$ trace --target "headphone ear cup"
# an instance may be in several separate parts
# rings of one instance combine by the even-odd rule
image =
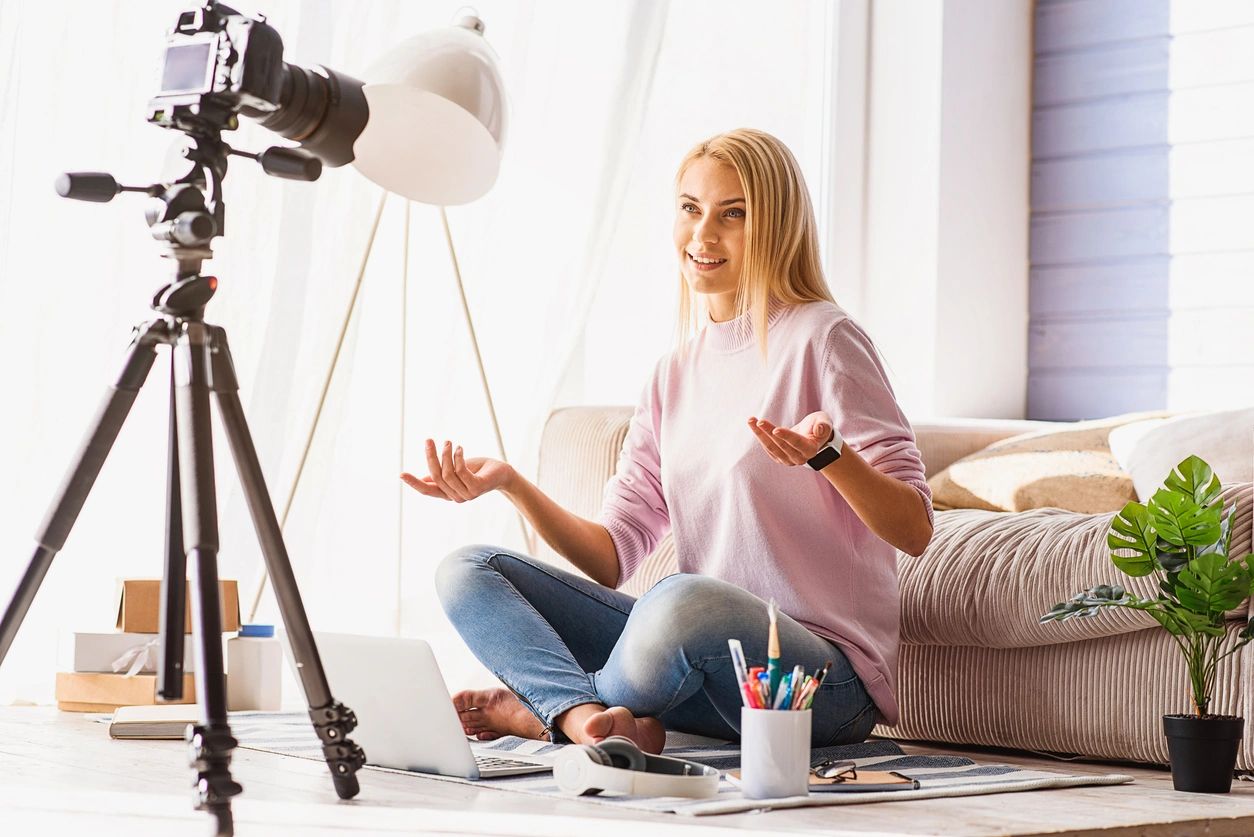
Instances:
[[[611,766],[634,771],[644,771],[646,767],[646,756],[632,740],[622,736],[611,736],[601,741],[596,745],[586,745],[598,750],[608,758]]]
[[[587,774],[593,765],[611,766],[609,756],[603,753],[596,747],[589,745],[571,746],[563,747],[557,755],[553,767],[554,776],[560,789],[566,792],[582,795],[595,795],[601,792],[602,788],[590,787]]]

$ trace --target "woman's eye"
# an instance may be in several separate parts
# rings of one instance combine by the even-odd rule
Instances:
[[[738,216],[732,216],[735,217],[744,217],[744,210],[737,208],[735,209],[729,210],[729,214],[731,212],[735,212],[742,213]]]
[[[695,206],[689,203],[685,203],[681,204],[681,209],[685,210],[685,211],[690,207],[694,208],[695,210]]]

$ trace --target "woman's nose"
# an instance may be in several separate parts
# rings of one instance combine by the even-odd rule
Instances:
[[[698,243],[707,241],[712,242],[716,242],[718,238],[716,232],[713,228],[713,223],[705,219],[701,219],[696,222],[693,230],[693,241]]]

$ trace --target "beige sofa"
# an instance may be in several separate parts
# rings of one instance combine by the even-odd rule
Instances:
[[[1153,592],[1150,578],[1128,581],[1111,565],[1105,541],[1111,514],[1081,514],[1050,508],[1013,513],[961,509],[937,512],[933,541],[920,558],[898,553],[902,602],[902,639],[897,686],[902,718],[896,726],[877,726],[874,734],[901,739],[993,746],[1163,764],[1169,761],[1160,715],[1189,711],[1187,679],[1181,657],[1170,637],[1147,616],[1122,610],[1062,623],[1038,624],[1038,617],[1056,603],[1093,584],[1118,581],[1141,595]],[[605,484],[613,473],[633,409],[628,406],[559,408],[548,418],[541,443],[538,480],[542,489],[569,510],[592,519],[598,514]],[[929,477],[959,458],[1008,436],[1058,425],[1027,420],[959,420],[913,426]],[[1237,769],[1254,769],[1254,718],[1250,690],[1253,642],[1220,665],[1211,711],[1248,718]],[[1251,550],[1251,485],[1225,485],[1224,504],[1237,503],[1231,547],[1238,556]],[[676,569],[673,543],[668,536],[623,589],[636,596]],[[1230,615],[1233,632],[1242,629],[1248,602]],[[574,569],[543,544],[540,557]]]

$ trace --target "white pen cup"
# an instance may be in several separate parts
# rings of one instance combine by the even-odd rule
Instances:
[[[774,798],[809,795],[811,710],[773,710],[741,707],[741,789],[744,797],[756,799]]]

